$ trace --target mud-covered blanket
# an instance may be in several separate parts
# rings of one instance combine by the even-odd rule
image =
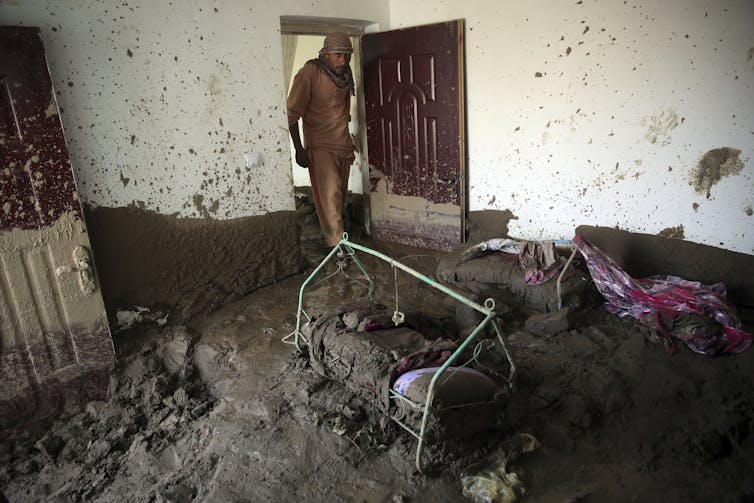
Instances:
[[[313,369],[322,376],[339,381],[355,392],[373,401],[379,410],[386,412],[389,407],[389,389],[393,381],[402,374],[415,369],[440,366],[446,361],[457,347],[453,341],[441,337],[429,339],[420,332],[423,318],[412,313],[407,314],[405,324],[397,327],[390,320],[391,313],[381,306],[364,305],[346,307],[326,313],[317,319],[308,327],[310,360]],[[429,326],[429,333],[438,328]]]

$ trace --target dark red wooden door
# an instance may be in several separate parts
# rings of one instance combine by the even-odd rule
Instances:
[[[104,397],[114,354],[105,311],[92,261],[89,242],[39,30],[28,27],[0,27],[0,440],[25,434],[60,414],[77,408],[90,399]]]
[[[448,249],[464,240],[465,174],[463,20],[448,22],[365,35],[362,40],[362,49],[369,173],[369,191],[372,235],[376,238],[436,249]]]

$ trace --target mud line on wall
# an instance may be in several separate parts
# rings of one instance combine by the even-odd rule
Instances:
[[[301,271],[303,267],[298,241],[299,233],[294,212],[281,211],[263,215],[228,220],[181,218],[161,214],[133,206],[113,208],[87,206],[85,212],[106,307],[111,320],[119,306],[144,306],[157,305],[168,306],[180,318],[216,309],[261,287]]]

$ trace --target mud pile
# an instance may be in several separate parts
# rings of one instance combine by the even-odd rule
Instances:
[[[319,376],[293,347],[280,341],[295,328],[299,289],[305,277],[300,274],[259,290],[219,311],[190,321],[186,328],[170,327],[144,331],[140,338],[121,338],[108,401],[91,403],[85,412],[54,424],[42,438],[0,446],[0,491],[11,501],[397,501],[458,501],[506,483],[521,501],[750,501],[754,496],[754,350],[725,357],[700,356],[681,346],[675,355],[667,354],[661,340],[645,327],[607,313],[600,305],[585,304],[569,313],[568,320],[535,318],[532,307],[503,296],[498,304],[505,339],[517,367],[516,388],[496,412],[501,418],[500,428],[479,438],[482,445],[467,455],[445,456],[432,472],[418,473],[413,465],[417,441],[393,423],[341,383]],[[476,321],[414,278],[398,274],[399,304],[407,312],[418,310],[437,320],[464,314],[467,328]],[[310,314],[365,296],[365,288],[340,274],[312,289],[305,299]],[[425,274],[433,275],[438,261],[425,250],[364,242]],[[393,307],[396,277],[390,266],[367,257],[362,262],[375,279],[375,301]],[[503,359],[482,362],[505,377],[508,371]]]
[[[194,371],[191,359],[191,339],[183,327],[175,327],[166,331],[160,339],[154,338],[133,354],[121,358],[109,384],[108,401],[90,401],[85,411],[66,419],[57,420],[41,438],[0,444],[0,485],[10,501],[39,501],[47,499],[64,501],[117,500],[127,494],[130,501],[170,500],[185,501],[197,496],[196,475],[211,472],[214,460],[201,455],[209,440],[211,431],[204,421],[213,407],[213,401],[206,392],[202,382],[193,378]]]

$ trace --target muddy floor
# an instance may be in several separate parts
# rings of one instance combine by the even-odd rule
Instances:
[[[282,340],[295,329],[298,294],[305,275],[298,275],[264,288],[212,314],[172,325],[139,324],[115,335],[118,365],[111,380],[108,401],[91,403],[83,413],[57,421],[40,438],[0,444],[0,486],[7,501],[365,501],[386,502],[483,500],[482,488],[504,490],[502,480],[519,500],[535,502],[566,501],[754,501],[754,350],[730,357],[704,357],[682,348],[672,356],[646,331],[606,313],[597,302],[577,310],[568,329],[537,336],[524,327],[531,310],[512,301],[500,307],[502,328],[517,367],[517,385],[500,406],[501,426],[484,437],[472,451],[459,446],[421,474],[414,466],[415,440],[390,422],[376,421],[366,405],[337,383],[325,380],[311,370],[307,358]],[[343,273],[328,265],[319,278],[334,274],[311,289],[304,299],[312,315],[367,294],[352,265]],[[403,309],[418,309],[439,319],[456,317],[455,304],[414,277],[398,274],[399,305]],[[428,275],[434,275],[441,254],[425,250],[367,241],[363,242]],[[384,261],[360,254],[366,268],[376,279],[375,299],[391,307],[395,301],[394,272]],[[314,232],[303,240],[310,271],[322,252]]]

